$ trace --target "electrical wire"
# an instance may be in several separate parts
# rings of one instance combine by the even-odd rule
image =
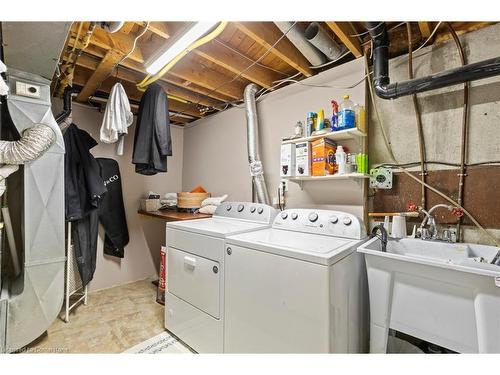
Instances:
[[[275,72],[284,76],[285,76],[289,73],[286,73],[281,71],[265,65],[252,59],[231,46],[216,38],[213,41],[218,43],[235,53],[253,63],[255,63],[259,66]]]
[[[428,184],[423,182],[403,167],[398,168],[409,177],[420,184],[422,184],[427,188],[435,193],[447,201],[454,206],[460,209],[472,222],[477,227],[488,237],[491,239],[495,246],[500,247],[500,240],[495,237],[482,226],[469,211],[455,201],[439,190]],[[384,125],[381,119],[376,102],[372,80],[368,80],[368,84],[371,101],[374,109],[375,115],[380,126],[385,145],[389,153],[389,156],[394,163],[398,164],[394,154]],[[367,72],[369,72],[368,59],[365,54],[365,68]],[[497,255],[500,256],[500,249]]]
[[[366,28],[367,30],[363,32],[356,34],[348,35],[351,37],[360,37],[365,35],[371,32],[371,31],[375,29],[384,23],[384,21],[383,21],[381,22],[380,22],[375,26],[371,28]]]
[[[286,36],[297,23],[296,20],[278,39],[275,43],[268,48],[260,57],[247,67],[234,76],[232,79],[221,84],[210,91],[207,95],[208,96],[213,93],[217,91],[224,86],[233,82],[239,78],[247,71],[258,63],[267,56],[282,39],[286,37]],[[194,105],[199,105],[199,100],[196,104]],[[176,118],[175,114],[172,118]]]
[[[415,53],[417,52],[425,46],[434,36],[434,35],[437,31],[442,23],[440,20],[433,30],[429,37],[425,40],[423,44],[418,47],[414,52]]]
[[[112,76],[116,68],[132,54],[135,50],[137,45],[137,41],[148,31],[150,25],[150,21],[147,21],[144,29],[141,33],[137,35],[133,42],[132,48],[131,48],[129,52],[125,55],[114,65],[105,78],[101,81],[99,85],[94,91],[92,95],[90,95],[87,101],[90,101],[99,90],[102,86],[104,82],[105,81],[111,76]]]

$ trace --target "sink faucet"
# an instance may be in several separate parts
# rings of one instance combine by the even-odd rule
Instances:
[[[418,210],[425,215],[424,219],[423,219],[419,228],[419,231],[421,239],[437,239],[437,227],[435,218],[431,213],[438,208],[445,208],[452,212],[454,207],[450,205],[442,204],[437,204],[428,211],[422,208]],[[426,225],[428,226],[426,229]]]
[[[387,248],[388,236],[388,234],[383,224],[378,224],[373,228],[371,232],[372,236],[377,236],[377,232],[380,231],[380,237],[379,237],[381,241],[381,250],[382,252],[386,252]]]

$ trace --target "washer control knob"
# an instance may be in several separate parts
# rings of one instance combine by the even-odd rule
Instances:
[[[250,209],[250,212],[253,213],[256,211],[256,207],[254,206],[253,205]]]
[[[344,225],[348,226],[349,225],[353,222],[352,221],[350,217],[344,217],[342,221]]]
[[[227,211],[230,211],[232,208],[231,204],[230,206],[229,204],[226,208]]]
[[[227,247],[226,251],[228,255],[231,255],[232,254],[232,250],[231,247]]]
[[[330,219],[330,223],[335,224],[338,222],[338,217],[334,215],[335,216],[331,216]]]
[[[243,204],[239,204],[237,208],[238,213],[239,212],[242,212],[244,208],[244,205]]]
[[[281,215],[281,217],[283,220],[287,219],[288,215],[286,212],[282,212]]]
[[[257,211],[259,213],[257,214],[262,214],[264,210],[262,207],[259,207]]]
[[[318,214],[314,212],[311,212],[308,216],[308,218],[310,222],[314,222],[318,220]]]
[[[291,214],[291,216],[292,220],[296,220],[298,218],[298,214],[294,212],[294,213]]]

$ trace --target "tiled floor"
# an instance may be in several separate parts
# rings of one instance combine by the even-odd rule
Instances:
[[[96,292],[89,294],[87,307],[82,304],[71,313],[69,324],[58,318],[49,328],[47,333],[28,346],[27,352],[46,353],[120,353],[164,331],[164,322],[163,307],[155,302],[156,294],[156,287],[148,279]]]

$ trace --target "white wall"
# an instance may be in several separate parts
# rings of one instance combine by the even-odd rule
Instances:
[[[131,163],[135,123],[129,128],[129,134],[126,138],[124,155],[120,157],[115,155],[115,145],[105,144],[99,141],[99,131],[102,121],[102,113],[92,108],[74,103],[73,108],[73,121],[78,127],[87,131],[99,144],[90,151],[96,157],[106,157],[115,159],[119,162],[122,181],[123,196],[130,238],[130,242],[125,249],[125,257],[121,259],[109,256],[103,254],[103,231],[100,227],[97,254],[97,265],[94,278],[89,285],[90,290],[102,289],[153,276],[158,273],[160,247],[165,241],[165,225],[163,221],[138,215],[139,199],[151,190],[163,194],[167,192],[176,192],[181,190],[183,147],[183,129],[175,126],[171,126],[173,156],[168,158],[168,172],[150,176],[146,176],[135,173],[135,165]],[[58,99],[54,101],[53,113],[58,113],[61,108],[61,103]]]
[[[203,186],[214,195],[229,194],[231,200],[250,201],[252,189],[247,157],[245,108],[233,108],[223,112],[197,121],[185,127],[184,134],[183,190],[189,190],[198,184]],[[297,121],[305,121],[307,112],[325,109],[325,116],[331,116],[330,99],[341,100],[343,93],[349,93],[354,102],[365,103],[365,83],[349,90],[341,88],[359,82],[364,76],[364,61],[360,59],[346,64],[303,81],[308,84],[322,84],[333,85],[341,89],[310,87],[295,85],[289,86],[269,94],[258,103],[257,108],[260,125],[260,154],[263,162],[268,189],[271,196],[276,196],[279,183],[280,146],[282,137],[291,135]],[[341,181],[305,182],[303,191],[294,183],[289,184],[288,207],[314,207],[342,209],[362,217],[363,198],[362,187],[352,180]],[[345,143],[354,151],[358,152],[359,144],[355,142]]]

